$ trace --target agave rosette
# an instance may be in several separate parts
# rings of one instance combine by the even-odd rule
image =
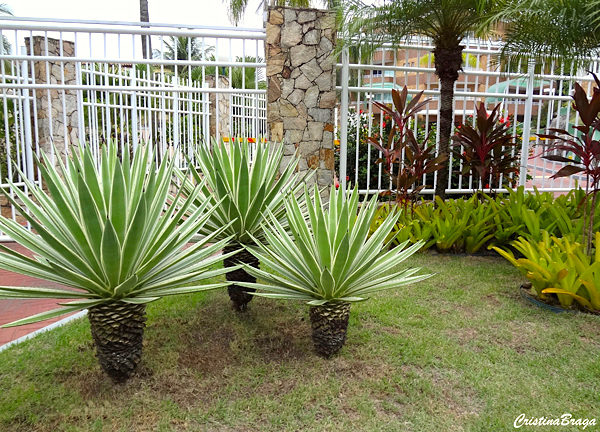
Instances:
[[[210,269],[223,258],[215,255],[229,239],[222,234],[227,226],[216,229],[189,248],[184,247],[206,223],[214,210],[210,202],[197,200],[202,187],[189,191],[187,199],[178,201],[169,191],[173,174],[173,161],[163,160],[156,168],[154,154],[149,146],[139,146],[130,160],[129,152],[124,152],[122,163],[118,156],[116,144],[109,144],[100,151],[100,162],[96,164],[89,146],[75,151],[65,164],[57,157],[57,167],[43,154],[39,164],[47,191],[23,177],[31,197],[9,181],[11,189],[24,205],[20,205],[6,190],[2,191],[19,212],[31,225],[32,231],[8,218],[0,217],[0,229],[35,255],[31,258],[0,245],[0,268],[60,284],[67,288],[45,288],[0,286],[0,298],[53,298],[74,300],[60,304],[64,307],[13,322],[6,326],[20,325],[47,319],[70,312],[117,302],[129,304],[145,304],[168,295],[181,294],[222,287],[227,283],[202,283],[207,279],[223,274],[228,269]]]
[[[178,172],[185,195],[189,194],[200,184],[200,190],[195,199],[196,204],[190,207],[191,211],[195,211],[195,206],[208,201],[216,207],[199,233],[207,234],[221,229],[216,238],[230,237],[230,241],[223,251],[228,252],[238,250],[238,254],[230,259],[224,259],[224,267],[234,267],[238,262],[255,267],[259,266],[258,259],[241,248],[252,243],[257,239],[264,240],[265,236],[263,223],[265,214],[269,214],[283,226],[288,225],[284,203],[287,196],[301,191],[301,176],[295,171],[299,161],[295,155],[285,162],[283,152],[283,146],[264,142],[260,142],[252,146],[245,142],[234,141],[226,144],[213,142],[212,146],[204,145],[196,151],[197,170],[191,165],[189,177],[183,172]],[[227,279],[232,283],[227,289],[235,310],[245,311],[252,298],[248,293],[253,289],[240,286],[237,282],[255,282],[255,278],[242,269],[227,272]]]
[[[190,164],[189,177],[182,171],[177,172],[182,184],[184,194],[190,194],[200,183],[200,189],[190,209],[195,210],[196,206],[207,201],[216,207],[199,232],[206,234],[221,230],[217,238],[231,237],[231,243],[248,244],[255,239],[264,239],[262,222],[265,214],[270,213],[282,224],[286,224],[284,201],[288,194],[293,194],[301,190],[303,179],[296,170],[299,160],[295,155],[285,164],[284,159],[283,146],[274,143],[260,142],[253,145],[235,140],[229,143],[218,143],[214,141],[211,146],[205,144],[199,147],[195,154],[196,168]],[[227,229],[220,229],[226,225]]]
[[[247,271],[262,281],[258,283],[243,285],[259,290],[254,294],[265,297],[306,301],[310,306],[319,306],[327,303],[363,301],[376,292],[418,282],[432,275],[418,275],[419,268],[398,269],[398,265],[424,245],[422,240],[405,249],[406,241],[394,249],[388,250],[389,243],[386,239],[400,216],[400,212],[391,213],[374,232],[370,233],[371,222],[377,210],[377,197],[365,199],[359,207],[359,194],[356,188],[350,192],[335,189],[331,191],[328,209],[324,207],[316,186],[312,198],[305,188],[305,199],[308,210],[308,219],[304,215],[303,210],[296,196],[290,196],[285,205],[290,231],[275,218],[268,218],[264,231],[266,242],[255,239],[257,245],[247,248],[270,270],[246,267]]]

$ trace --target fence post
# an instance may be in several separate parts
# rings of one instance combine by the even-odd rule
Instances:
[[[312,9],[297,9],[276,6],[268,8],[268,20],[266,24],[266,40],[265,47],[267,86],[267,124],[269,139],[276,142],[284,141],[284,159],[282,163],[286,165],[296,151],[300,155],[299,172],[315,170],[316,174],[313,178],[322,188],[332,186],[335,166],[333,140],[334,122],[333,113],[336,103],[335,78],[335,59],[334,55],[336,40],[335,12]]]
[[[347,134],[348,112],[348,99],[349,63],[349,51],[347,46],[343,48],[342,55],[342,72],[341,76],[342,84],[340,114],[340,157],[339,168],[340,182],[342,189],[346,189],[347,163]]]
[[[78,121],[77,94],[72,90],[40,89],[32,92],[36,100],[37,113],[31,113],[37,116],[37,135],[40,148],[54,161],[53,157],[65,157],[68,152],[68,145],[79,144],[79,136],[85,132],[79,130]],[[25,38],[27,53],[31,58],[33,64],[31,74],[36,84],[65,85],[72,85],[77,83],[76,69],[73,61],[69,61],[68,57],[75,57],[75,44],[71,41],[56,39],[44,36],[31,36]],[[47,56],[45,55],[65,58],[54,60],[36,60],[36,56]],[[55,147],[59,154],[54,154]]]
[[[534,75],[535,69],[535,62],[531,60],[528,63],[528,76],[526,92],[527,96],[525,104],[522,141],[519,180],[519,186],[526,186],[527,176],[527,168],[529,148],[529,142],[531,134],[531,117],[533,101]]]

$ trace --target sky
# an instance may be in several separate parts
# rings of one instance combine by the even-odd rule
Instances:
[[[15,16],[53,18],[82,19],[122,21],[139,21],[139,0],[3,0],[10,8]],[[227,13],[227,6],[220,0],[148,0],[150,22],[202,25],[213,26],[231,26]],[[242,27],[261,28],[263,20],[261,11],[256,12],[260,2],[259,0],[250,0],[243,21],[238,25]]]
[[[15,17],[30,17],[112,21],[139,22],[139,0],[2,0],[12,11]],[[215,26],[232,27],[227,14],[227,5],[221,0],[148,0],[150,22],[202,26]],[[125,40],[118,49],[115,35],[110,35],[103,41],[101,35],[93,36],[91,45],[87,35],[81,33],[78,37],[78,54],[84,56],[90,55],[90,50],[97,56],[129,58],[136,49],[136,59],[141,52],[141,46],[138,37],[133,42],[135,46]],[[263,48],[255,45],[243,48],[241,41],[220,39],[218,58],[227,61],[243,54],[264,57]],[[263,29],[263,15],[260,0],[249,0],[243,19],[238,26],[246,28]],[[10,33],[6,35],[13,46],[23,44],[24,32],[17,34]],[[204,42],[210,46],[214,46],[217,40],[209,39]],[[153,36],[153,49],[161,43]],[[62,36],[69,41],[74,37],[66,33]],[[58,34],[49,34],[50,37],[58,37]]]

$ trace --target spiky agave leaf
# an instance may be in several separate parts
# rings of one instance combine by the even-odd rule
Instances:
[[[215,238],[231,237],[231,241],[226,250],[231,251],[238,250],[245,245],[252,244],[255,239],[265,239],[263,222],[265,214],[271,214],[283,227],[288,225],[284,203],[287,195],[301,192],[300,175],[295,171],[299,161],[297,157],[292,157],[288,164],[283,164],[283,146],[265,142],[252,146],[245,142],[235,140],[229,144],[213,142],[212,147],[204,145],[197,150],[196,155],[198,170],[191,168],[189,177],[182,172],[178,172],[185,195],[193,194],[197,183],[203,183],[190,210],[195,211],[197,205],[210,201],[217,208],[210,216],[200,232],[206,234],[216,231],[228,224]],[[247,292],[254,289],[241,287],[238,283],[253,283],[257,280],[244,270],[240,269],[227,274],[227,279],[232,283],[227,289],[235,310],[243,312],[252,298]],[[230,259],[225,259],[223,264],[226,268],[234,265],[238,262],[258,268],[258,260],[245,251]]]
[[[366,199],[359,205],[359,195],[356,187],[352,191],[332,190],[327,209],[323,205],[316,187],[311,199],[306,188],[305,197],[308,210],[308,219],[304,216],[298,200],[291,194],[285,206],[289,222],[289,231],[274,218],[268,218],[264,230],[266,242],[255,239],[257,245],[248,248],[269,270],[247,267],[246,271],[263,281],[257,283],[241,285],[259,290],[254,295],[274,298],[303,300],[313,307],[330,303],[363,301],[376,292],[418,282],[432,275],[416,275],[420,268],[398,270],[401,262],[414,253],[423,245],[421,241],[405,249],[407,242],[389,251],[385,240],[397,221],[400,213],[391,213],[370,236],[370,224],[377,209],[377,196]]]
[[[173,162],[165,159],[155,166],[154,151],[148,146],[138,146],[131,160],[127,151],[119,160],[116,143],[103,147],[97,164],[89,147],[76,150],[65,164],[58,158],[56,168],[44,153],[39,164],[48,192],[22,175],[31,196],[12,183],[8,183],[23,207],[6,190],[2,191],[35,231],[30,231],[12,220],[0,216],[0,229],[34,253],[34,259],[1,246],[0,268],[65,285],[66,289],[0,286],[0,298],[49,298],[72,299],[60,308],[10,323],[4,326],[14,326],[43,320],[65,313],[110,303],[144,304],[166,296],[222,287],[225,283],[202,284],[204,280],[225,273],[227,269],[209,270],[223,257],[212,256],[228,242],[228,237],[222,234],[228,224],[209,233],[192,247],[183,248],[211,217],[214,210],[212,202],[198,200],[204,184],[188,192],[186,199],[178,199],[169,192],[174,169]]]
[[[231,242],[237,244],[252,244],[253,238],[264,239],[262,219],[266,213],[271,213],[283,226],[287,225],[284,202],[287,195],[299,193],[302,187],[300,174],[295,171],[300,159],[295,155],[283,166],[283,145],[261,142],[253,145],[235,140],[229,143],[218,143],[213,140],[212,145],[205,144],[198,147],[195,155],[197,167],[190,166],[189,174],[181,171],[176,172],[182,183],[183,193],[188,196],[201,184],[190,210],[195,211],[199,205],[207,201],[216,207],[200,231],[201,235],[220,230],[217,239],[231,237]],[[225,229],[219,230],[225,225],[229,226]]]

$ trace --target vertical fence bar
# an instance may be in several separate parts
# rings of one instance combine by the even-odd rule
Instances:
[[[24,135],[25,167],[24,172],[26,173],[28,180],[34,181],[34,164],[32,154],[33,145],[31,125],[30,98],[30,94],[29,89],[25,88],[22,92],[23,101]],[[22,81],[25,84],[29,82],[28,63],[25,59],[22,63],[21,71]],[[22,49],[22,54],[26,56],[26,50],[24,46]]]
[[[527,97],[525,101],[524,117],[523,122],[522,149],[521,147],[521,164],[519,178],[519,185],[525,186],[527,179],[527,171],[530,135],[531,129],[531,117],[533,101],[534,75],[535,69],[535,62],[530,60],[528,64]]]
[[[348,92],[349,70],[349,52],[348,47],[344,47],[342,53],[342,86],[341,95],[340,118],[340,156],[339,171],[340,169],[339,177],[342,189],[346,190],[346,174],[347,166],[346,168],[347,156],[347,139],[348,133],[347,129],[348,115]]]

